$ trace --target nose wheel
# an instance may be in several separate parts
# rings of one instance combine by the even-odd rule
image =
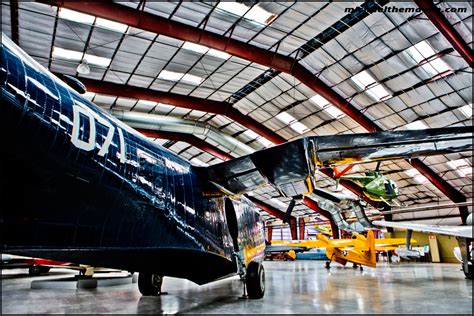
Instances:
[[[140,272],[138,278],[138,287],[141,294],[145,296],[158,296],[163,295],[168,293],[166,292],[162,292],[161,289],[163,281],[163,275],[155,274],[147,272]]]

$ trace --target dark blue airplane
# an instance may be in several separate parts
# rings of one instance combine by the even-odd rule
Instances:
[[[265,243],[262,223],[255,207],[243,194],[263,185],[271,184],[286,196],[299,198],[302,194],[311,193],[314,186],[317,168],[340,163],[359,162],[472,150],[472,128],[466,127],[412,131],[359,134],[303,138],[210,167],[196,167],[168,150],[150,141],[80,95],[85,91],[83,84],[71,77],[65,77],[63,81],[53,75],[2,34],[0,74],[1,103],[0,108],[0,189],[2,210],[0,217],[1,246],[0,252],[139,272],[139,289],[143,295],[159,295],[163,276],[183,277],[201,285],[227,276],[239,274],[245,282],[250,298],[262,298],[265,291],[263,262]]]

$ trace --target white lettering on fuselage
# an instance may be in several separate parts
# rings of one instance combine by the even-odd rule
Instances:
[[[87,151],[93,150],[96,146],[96,121],[105,126],[108,130],[104,141],[98,153],[99,156],[104,156],[108,153],[110,145],[111,145],[115,131],[115,127],[110,122],[93,111],[79,101],[74,100],[75,104],[73,106],[73,126],[71,136],[71,143],[78,148]],[[81,127],[81,114],[87,118],[89,122],[89,137],[87,141],[85,141],[79,138]],[[125,163],[125,142],[123,132],[119,127],[117,127],[119,142],[119,158],[121,163]]]

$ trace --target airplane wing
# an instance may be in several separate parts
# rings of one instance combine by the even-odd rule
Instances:
[[[392,131],[324,136],[305,137],[205,168],[209,181],[222,191],[240,194],[251,191],[261,186],[270,184],[277,188],[283,195],[291,197],[311,192],[316,183],[315,171],[320,168],[329,167],[344,164],[349,164],[392,159],[399,159],[466,151],[473,150],[473,127],[469,126],[419,130]]]
[[[473,239],[473,229],[472,225],[456,226],[449,226],[431,225],[408,223],[395,222],[383,221],[373,221],[373,225],[388,227],[404,229],[408,229],[428,233],[435,233],[448,235]]]

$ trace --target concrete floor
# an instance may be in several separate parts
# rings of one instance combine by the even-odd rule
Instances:
[[[334,263],[329,273],[325,268],[323,261],[267,262],[263,263],[266,269],[266,292],[263,300],[247,300],[237,298],[242,294],[240,281],[236,278],[218,281],[204,286],[198,286],[186,280],[166,278],[162,289],[170,294],[160,297],[141,297],[136,284],[131,284],[87,290],[83,289],[73,290],[30,289],[31,280],[71,275],[71,271],[59,269],[52,269],[48,276],[28,277],[26,269],[2,270],[2,314],[47,313],[128,313],[164,313],[168,314],[181,313],[305,313],[426,313],[473,314],[472,299],[473,285],[471,280],[466,280],[458,264],[442,264],[408,263],[394,264],[380,263],[377,269],[365,268],[364,272]]]

